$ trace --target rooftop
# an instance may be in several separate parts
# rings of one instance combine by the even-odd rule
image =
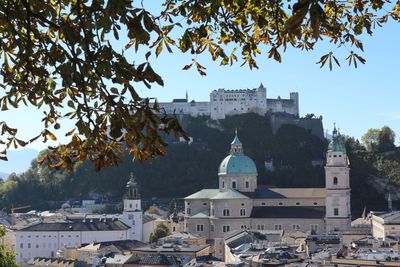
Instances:
[[[326,194],[326,188],[272,188],[258,187],[254,193],[244,193],[252,198],[268,198],[272,199],[287,198],[325,198]]]
[[[186,197],[185,199],[248,199],[248,197],[239,192],[235,190],[229,189],[225,191],[221,191],[220,189],[203,189],[193,194]]]
[[[43,222],[31,225],[26,226],[19,229],[16,231],[35,231],[46,232],[69,231],[125,231],[131,228],[118,220],[106,219],[107,220],[91,219],[86,219],[85,221],[81,220],[73,220],[66,222]]]

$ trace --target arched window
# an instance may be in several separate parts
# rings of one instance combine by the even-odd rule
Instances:
[[[245,187],[248,188],[249,188],[249,181],[246,181],[245,183]]]
[[[333,184],[336,185],[338,184],[338,178],[337,177],[333,177]]]

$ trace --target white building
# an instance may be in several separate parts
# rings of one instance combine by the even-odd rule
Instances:
[[[138,186],[132,174],[127,184],[127,193],[124,199],[124,209],[122,214],[110,215],[112,214],[104,215],[93,214],[81,216],[72,215],[64,219],[58,219],[50,221],[45,221],[41,220],[35,223],[15,229],[13,232],[15,236],[15,249],[17,262],[21,262],[34,257],[44,257],[51,258],[56,257],[58,251],[67,248],[76,248],[84,244],[100,242],[127,240],[142,240],[142,215],[140,195],[138,190]]]
[[[185,221],[188,232],[193,233],[209,238],[223,238],[233,231],[243,229],[248,229],[261,231],[280,230],[287,232],[294,232],[299,231],[318,234],[340,231],[350,229],[350,198],[348,161],[345,148],[335,127],[332,140],[328,148],[326,166],[326,188],[269,188],[257,185],[257,170],[254,161],[244,154],[242,144],[236,134],[231,146],[230,154],[221,163],[218,170],[219,182],[219,189],[203,189],[185,198]]]
[[[384,241],[389,236],[400,240],[400,211],[389,211],[391,212],[377,214],[379,213],[373,213],[372,216],[372,233],[374,237],[380,239]]]
[[[297,92],[292,92],[289,99],[283,99],[279,97],[276,99],[267,99],[267,90],[262,84],[257,88],[252,89],[230,90],[220,89],[212,91],[210,94],[210,102],[197,102],[193,100],[189,102],[187,93],[185,99],[175,99],[171,102],[165,102],[159,103],[161,108],[168,114],[185,115],[190,115],[194,117],[201,116],[201,115],[210,116],[212,120],[223,119],[227,116],[248,113],[256,113],[264,116],[267,112],[276,113],[287,113],[295,116],[299,116],[299,100]]]
[[[126,196],[124,200],[124,208],[122,216],[121,221],[130,227],[128,231],[128,240],[137,240],[142,241],[142,231],[143,227],[142,218],[141,201],[138,186],[132,173],[131,172],[130,179],[127,184],[127,192]]]
[[[16,259],[18,263],[20,263],[34,257],[44,257],[51,258],[56,257],[58,251],[67,248],[76,248],[88,243],[109,241],[124,240],[128,239],[129,227],[117,219],[85,219],[83,220],[72,220],[65,222],[51,222],[47,223],[43,222],[36,224],[27,226],[14,231],[15,235],[16,245],[15,249],[17,254]]]

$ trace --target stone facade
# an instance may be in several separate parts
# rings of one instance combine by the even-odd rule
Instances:
[[[232,231],[243,229],[262,231],[281,230],[288,232],[300,231],[317,234],[349,229],[351,220],[350,205],[349,171],[347,156],[343,145],[338,143],[340,141],[337,134],[334,134],[333,144],[328,148],[326,167],[326,188],[269,188],[257,185],[257,172],[254,162],[244,154],[242,145],[237,136],[231,144],[231,152],[221,163],[218,171],[219,179],[219,189],[204,189],[185,198],[185,225],[188,232],[195,233],[208,238],[223,238]]]
[[[159,103],[160,106],[167,114],[188,115],[195,117],[203,115],[210,116],[212,120],[223,119],[227,116],[248,113],[252,112],[257,114],[264,115],[269,112],[274,113],[287,113],[299,117],[299,97],[297,92],[292,92],[289,99],[283,99],[279,97],[276,99],[267,99],[267,89],[261,84],[258,88],[252,89],[229,90],[221,89],[215,90],[210,93],[210,102],[197,102],[193,100],[189,102],[187,94],[185,99],[175,99],[171,102],[163,102]]]

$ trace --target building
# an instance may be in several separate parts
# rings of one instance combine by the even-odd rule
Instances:
[[[340,135],[335,128],[326,156],[326,188],[271,188],[257,185],[257,169],[253,160],[244,154],[242,143],[239,139],[237,133],[231,145],[230,154],[221,163],[218,170],[219,184],[218,189],[203,189],[185,198],[185,220],[187,231],[198,234],[207,238],[223,238],[234,230],[246,229],[262,231],[267,230],[283,230],[287,232],[298,231],[308,232],[314,234],[321,234],[327,232],[343,231],[350,228],[351,215],[350,210],[349,166],[345,148],[340,139]]]
[[[141,200],[139,192],[139,188],[134,176],[131,172],[130,178],[126,186],[127,190],[127,193],[124,199],[124,209],[122,215],[121,221],[130,227],[128,234],[128,239],[133,240],[142,240],[143,234],[142,236],[143,226],[142,219]]]
[[[395,238],[400,241],[400,211],[392,211],[384,213],[372,213],[372,233],[374,238],[380,239],[384,241],[389,237]]]
[[[221,89],[215,90],[210,93],[210,101],[197,102],[193,100],[189,102],[187,93],[185,99],[175,99],[171,102],[163,102],[159,103],[160,106],[167,114],[188,115],[195,117],[204,115],[209,116],[214,120],[223,119],[227,116],[253,112],[264,116],[267,112],[274,113],[284,113],[291,114],[297,117],[299,116],[299,98],[297,92],[292,92],[289,99],[283,99],[279,97],[276,99],[267,99],[267,90],[262,84],[257,88],[251,89],[229,90]]]
[[[25,261],[31,258],[38,257],[55,258],[59,251],[72,248],[77,248],[84,244],[113,241],[132,240],[142,240],[142,216],[140,196],[137,183],[132,173],[126,187],[127,191],[124,201],[124,209],[122,214],[110,215],[82,215],[84,216],[73,215],[65,217],[60,217],[56,216],[53,220],[46,221],[41,217],[36,221],[27,225],[20,226],[13,231],[15,238],[15,250],[17,254],[17,262]]]
[[[58,251],[68,248],[75,248],[79,247],[83,244],[97,242],[124,240],[128,239],[129,227],[117,219],[113,220],[107,219],[93,219],[87,220],[72,220],[64,222],[53,222],[47,223],[43,222],[36,224],[27,226],[14,231],[16,240],[16,259],[18,263],[22,262],[35,257],[41,257],[52,258],[56,257]]]

